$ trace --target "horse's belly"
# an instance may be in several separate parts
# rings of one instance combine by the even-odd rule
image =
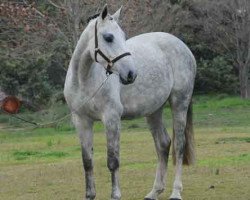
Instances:
[[[137,117],[147,116],[153,113],[161,107],[167,100],[169,95],[160,96],[160,97],[156,99],[152,99],[146,100],[147,97],[143,95],[138,95],[138,98],[133,98],[133,101],[128,102],[124,104],[123,105],[123,111],[122,118],[127,119],[129,119]]]

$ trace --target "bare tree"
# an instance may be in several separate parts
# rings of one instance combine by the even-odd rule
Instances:
[[[230,56],[238,73],[240,85],[240,93],[242,98],[250,98],[250,0],[225,0],[215,1],[213,0],[206,3],[202,2],[204,27],[207,34],[211,35],[214,40],[211,44],[213,44],[215,48],[218,47],[225,52]]]
[[[109,11],[111,14],[122,6],[122,25],[128,37],[133,36],[139,34],[143,32],[158,31],[162,31],[168,29],[170,23],[170,19],[171,13],[165,12],[170,9],[168,1],[157,0],[153,1],[147,0],[143,1],[135,0],[137,1],[127,0],[128,1],[120,0],[107,0],[107,2],[95,0],[47,0],[48,4],[55,7],[58,11],[62,10],[65,16],[58,15],[56,22],[60,28],[61,32],[65,33],[67,36],[73,49],[78,41],[79,37],[85,26],[88,18],[99,12],[105,3],[109,4]],[[165,17],[167,13],[168,17]]]
[[[61,32],[67,36],[67,40],[71,47],[70,47],[72,51],[76,45],[81,33],[83,30],[86,24],[88,17],[94,14],[100,10],[103,3],[99,1],[95,0],[47,0],[47,3],[56,8],[58,13],[56,17],[54,16],[52,17],[57,24],[60,29]]]

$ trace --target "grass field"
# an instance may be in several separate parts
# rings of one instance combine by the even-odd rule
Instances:
[[[24,125],[4,115],[0,115],[0,200],[74,200],[83,199],[84,189],[84,181],[79,142],[74,130],[68,121],[62,123],[55,128],[47,128],[33,129],[29,126]],[[225,200],[238,199],[243,200],[250,199],[250,101],[243,101],[235,97],[219,97],[197,96],[194,100],[194,118],[197,160],[196,165],[189,167],[184,167],[183,178],[184,189],[183,194],[183,200],[212,200],[216,199]],[[124,200],[141,200],[151,189],[155,175],[156,157],[152,139],[143,118],[130,121],[124,121],[122,125],[121,148],[121,166],[120,170],[122,195]],[[107,200],[110,196],[110,179],[109,172],[106,166],[106,140],[102,125],[98,122],[95,127],[94,146],[95,175],[97,194],[96,200]],[[44,113],[22,113],[21,116],[28,117],[32,120],[50,120],[59,116],[53,113],[44,111]],[[170,161],[168,169],[167,190],[160,196],[159,200],[166,200],[170,196],[173,179],[173,167]],[[171,116],[168,106],[165,110],[167,128],[171,134]],[[52,112],[61,114],[66,113],[67,109],[59,107]]]

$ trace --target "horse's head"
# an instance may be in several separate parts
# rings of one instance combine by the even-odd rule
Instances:
[[[116,12],[112,15],[108,14],[107,6],[105,5],[102,11],[98,17],[95,22],[95,32],[92,34],[95,34],[92,44],[91,57],[97,62],[106,67],[107,73],[118,73],[120,77],[121,82],[124,84],[129,84],[133,83],[136,78],[137,74],[132,57],[126,45],[126,39],[124,33],[118,24],[120,15],[121,8]]]

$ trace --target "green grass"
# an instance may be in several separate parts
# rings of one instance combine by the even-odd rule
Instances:
[[[14,154],[12,154],[15,160],[24,160],[32,158],[32,157],[37,158],[60,158],[64,157],[68,155],[68,153],[57,151],[46,152],[42,151],[33,151],[27,150],[29,151],[23,151],[17,150],[12,153]]]
[[[234,143],[241,142],[239,143],[243,142],[250,143],[250,137],[232,137],[230,138],[219,138],[216,142],[216,144],[227,143]]]
[[[0,158],[0,199],[9,200],[21,200],[82,199],[85,190],[79,141],[74,129],[68,120],[53,128],[42,128],[34,129],[30,126],[23,125],[5,116],[0,115]],[[249,144],[250,140],[250,101],[244,101],[236,97],[196,96],[194,100],[194,119],[197,161],[195,166],[184,167],[183,176],[183,198],[187,200],[211,200],[215,199],[228,200],[249,198],[250,156]],[[121,162],[120,173],[122,194],[124,200],[141,200],[150,190],[153,183],[157,161],[153,141],[144,119],[139,118],[131,121],[123,121],[121,139]],[[109,173],[106,164],[106,139],[103,126],[98,122],[95,126],[94,143],[94,153],[97,200],[109,199],[111,186]],[[40,120],[45,122],[67,113],[67,108],[60,106],[54,110],[52,109],[42,116],[37,113],[21,113],[23,117],[29,116],[33,120]],[[170,160],[167,179],[167,189],[158,200],[168,199],[171,191],[174,175],[174,168],[171,163],[172,158],[170,155]],[[169,133],[171,133],[171,113],[167,105],[164,113]],[[13,129],[12,125],[18,126]]]

